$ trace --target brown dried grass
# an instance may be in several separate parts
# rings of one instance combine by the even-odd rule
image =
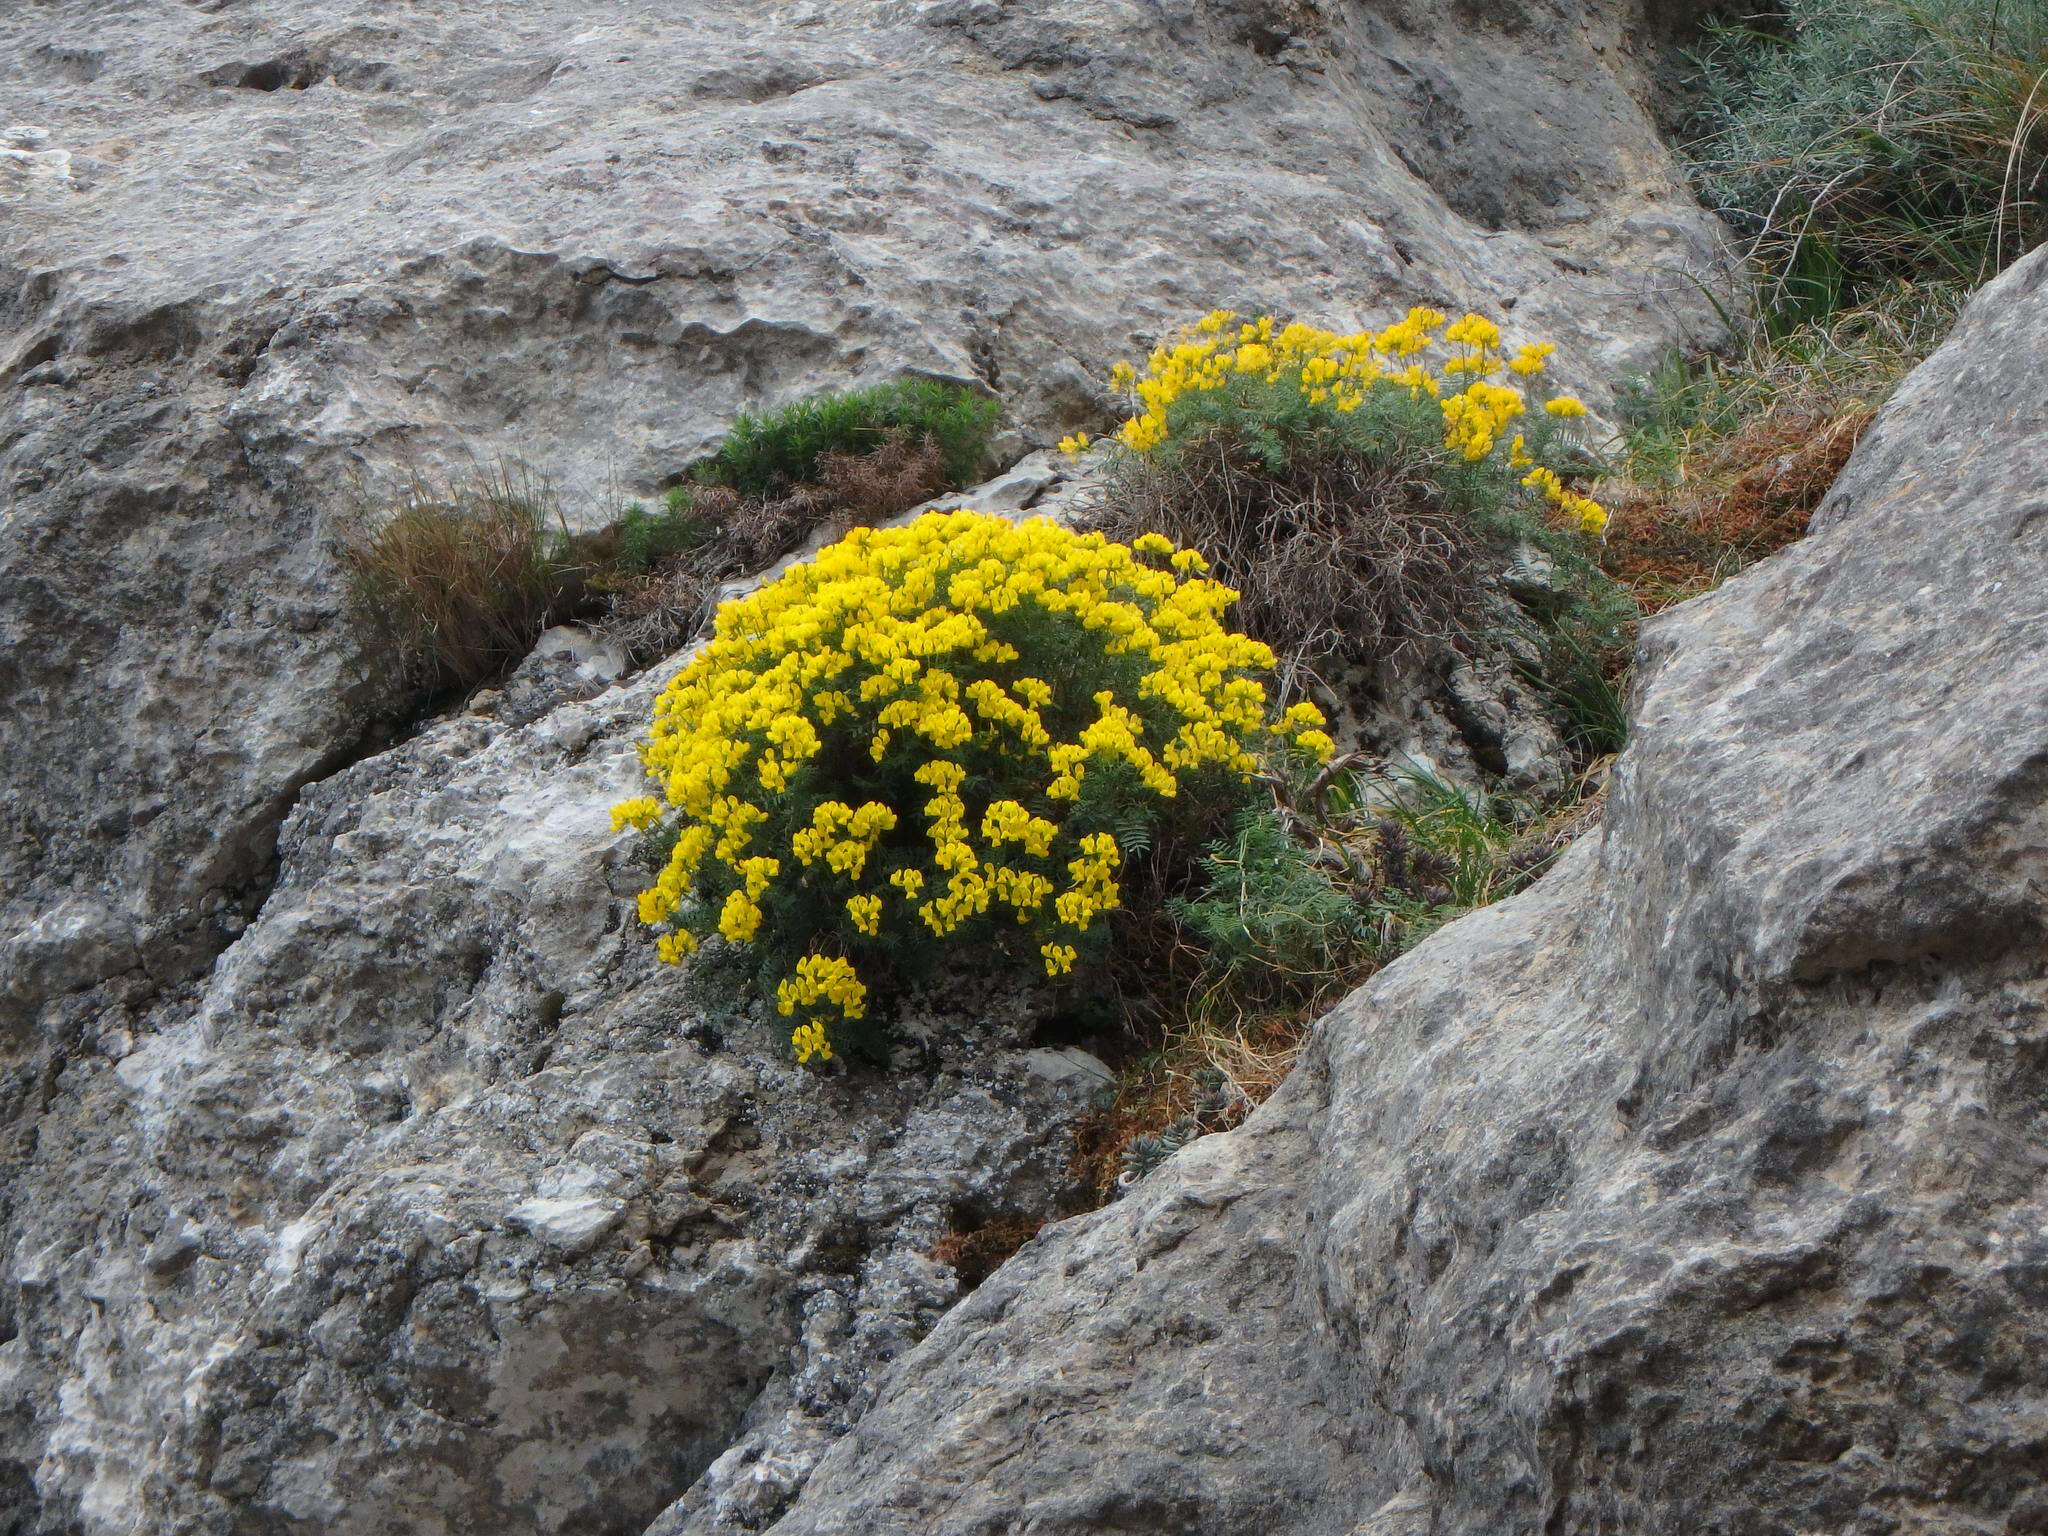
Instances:
[[[1090,525],[1123,542],[1154,531],[1206,555],[1216,578],[1241,593],[1234,615],[1246,632],[1274,647],[1284,660],[1311,668],[1328,659],[1371,660],[1419,643],[1465,644],[1479,549],[1466,519],[1445,506],[1432,486],[1338,447],[1300,449],[1281,469],[1266,465],[1224,433],[1213,432],[1185,444],[1173,459],[1122,457],[1090,516]]]
[[[1106,1202],[1117,1194],[1133,1142],[1190,1123],[1200,1135],[1234,1129],[1284,1081],[1299,1057],[1315,1020],[1358,978],[1353,977],[1309,1005],[1238,1018],[1227,1027],[1187,1019],[1170,1031],[1156,1055],[1119,1074],[1116,1101],[1094,1117],[1078,1139],[1074,1168],[1090,1209]]]
[[[1609,491],[1610,520],[1603,562],[1607,573],[1627,585],[1647,613],[1708,590],[1752,563],[1804,537],[1811,514],[1838,476],[1876,412],[1866,403],[1828,414],[1788,402],[1758,414],[1687,462],[1684,482],[1669,488],[1626,486]]]
[[[430,690],[446,686],[475,687],[522,659],[541,632],[576,608],[578,594],[549,557],[550,524],[557,521],[545,489],[500,471],[447,487],[416,479],[390,515],[375,521],[365,519],[343,531],[342,550],[353,572],[359,607],[370,624],[390,641],[413,685]]]
[[[954,1269],[965,1292],[978,1287],[1045,1225],[1047,1218],[1017,1215],[984,1220],[967,1213],[956,1214],[955,1226],[933,1247],[931,1258]]]

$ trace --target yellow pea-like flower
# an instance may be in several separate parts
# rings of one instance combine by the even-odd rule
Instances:
[[[851,1048],[843,1027],[867,1015],[871,975],[897,972],[903,945],[957,945],[976,966],[1003,959],[1061,976],[1081,964],[1078,937],[1121,906],[1123,854],[1115,836],[1070,823],[1077,808],[1099,829],[1098,795],[1137,796],[1145,815],[1167,815],[1193,773],[1246,780],[1271,742],[1312,743],[1322,717],[1295,710],[1271,720],[1265,686],[1273,652],[1227,626],[1234,591],[1207,578],[1203,555],[1154,533],[1129,546],[1042,520],[961,512],[930,514],[900,529],[861,529],[719,611],[710,638],[659,695],[642,756],[653,792],[619,804],[613,821],[668,840],[669,858],[636,903],[665,961],[682,962],[697,946],[685,920],[745,949],[804,953],[787,974],[766,975],[799,1062],[831,1061]],[[1351,337],[1342,356],[1324,356],[1311,329],[1229,316],[1162,351],[1145,377],[1130,376],[1141,410],[1127,439],[1166,430],[1165,410],[1180,391],[1227,386],[1242,360],[1263,382],[1357,377],[1370,336]],[[771,923],[816,922],[820,910],[846,914],[826,931],[840,953],[812,953],[818,933],[771,933]]]
[[[856,928],[863,933],[871,936],[879,933],[882,913],[881,897],[870,894],[849,898],[845,904],[849,916]]]
[[[618,832],[629,826],[643,831],[658,819],[660,812],[660,803],[653,796],[641,796],[628,799],[614,806],[611,811],[611,822],[613,833]]]

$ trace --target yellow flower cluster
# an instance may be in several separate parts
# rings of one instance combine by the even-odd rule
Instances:
[[[1187,790],[1243,785],[1269,740],[1323,762],[1334,749],[1313,706],[1298,704],[1270,723],[1263,681],[1273,654],[1222,622],[1235,593],[1204,577],[1202,557],[1153,534],[1128,547],[1047,522],[959,512],[924,516],[904,529],[858,531],[719,613],[713,638],[660,695],[642,761],[657,791],[614,808],[614,828],[653,829],[670,840],[666,865],[638,901],[641,921],[659,929],[662,958],[679,961],[697,947],[691,926],[712,922],[728,942],[806,953],[775,986],[780,1013],[799,1019],[790,1041],[799,1061],[832,1060],[834,1029],[866,1015],[865,964],[888,967],[911,940],[958,942],[976,922],[999,952],[1023,924],[1033,961],[1053,976],[1072,970],[1103,915],[1119,907],[1122,852],[1101,807],[1168,806]]]
[[[639,796],[619,803],[612,808],[611,817],[612,832],[617,833],[629,826],[643,831],[653,824],[660,814],[660,803],[651,796]]]
[[[1563,513],[1576,519],[1581,527],[1589,532],[1596,532],[1605,527],[1607,519],[1606,511],[1599,503],[1569,490],[1554,471],[1544,466],[1537,466],[1520,482],[1525,486],[1536,490]]]
[[[1500,381],[1501,374],[1533,385],[1556,349],[1549,343],[1529,343],[1506,356],[1499,327],[1475,313],[1453,321],[1437,310],[1417,307],[1383,330],[1339,333],[1294,322],[1279,327],[1270,315],[1242,321],[1233,311],[1216,310],[1152,353],[1143,372],[1119,363],[1111,382],[1131,395],[1135,410],[1116,435],[1125,449],[1147,454],[1172,438],[1171,407],[1184,398],[1251,382],[1292,387],[1310,404],[1347,415],[1358,410],[1376,390],[1395,390],[1439,402],[1443,420],[1443,449],[1467,464],[1481,463],[1506,445],[1510,468],[1530,464],[1527,439],[1510,431],[1529,408],[1521,384]],[[1545,478],[1522,480],[1590,534],[1604,529],[1607,514],[1594,501],[1566,490],[1552,471]],[[1584,403],[1566,394],[1547,397],[1542,409],[1552,418],[1566,420],[1586,415]],[[1448,353],[1433,371],[1423,355],[1440,348]],[[1078,437],[1061,444],[1073,452],[1086,441]]]
[[[799,1006],[810,1007],[826,1001],[835,1004],[842,1018],[857,1019],[864,1015],[866,991],[850,963],[843,958],[811,955],[798,962],[795,975],[780,983],[777,990],[778,1012],[789,1017]]]

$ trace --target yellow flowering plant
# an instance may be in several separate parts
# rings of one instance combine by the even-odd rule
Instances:
[[[1089,522],[1114,539],[1152,530],[1202,550],[1240,595],[1235,621],[1279,652],[1288,675],[1334,691],[1333,678],[1365,676],[1400,657],[1426,668],[1492,648],[1547,697],[1574,739],[1609,741],[1611,709],[1596,729],[1580,729],[1587,702],[1610,699],[1609,673],[1634,610],[1625,592],[1601,573],[1595,558],[1607,513],[1582,487],[1600,468],[1582,440],[1586,404],[1549,383],[1555,348],[1545,341],[1510,342],[1491,319],[1416,308],[1382,329],[1345,332],[1216,310],[1155,349],[1142,367],[1120,363],[1110,378],[1130,409],[1101,455],[1102,479]]]
[[[1487,509],[1524,502],[1587,534],[1601,533],[1608,517],[1600,504],[1570,488],[1571,458],[1580,445],[1573,425],[1588,413],[1582,401],[1543,385],[1554,345],[1534,342],[1509,349],[1497,324],[1475,313],[1453,320],[1440,311],[1419,306],[1385,329],[1344,333],[1217,309],[1152,352],[1143,371],[1119,363],[1111,378],[1133,407],[1114,440],[1132,454],[1166,453],[1221,426],[1241,431],[1254,451],[1276,466],[1300,438],[1322,432],[1425,471],[1448,500]],[[1085,448],[1079,436],[1062,445]]]
[[[1170,831],[1190,850],[1246,800],[1262,754],[1323,762],[1334,750],[1312,705],[1271,712],[1265,682],[1273,652],[1225,624],[1235,592],[1206,577],[1204,557],[1154,534],[1123,544],[1044,521],[959,512],[928,514],[903,529],[860,530],[719,612],[713,636],[660,695],[642,757],[654,792],[615,807],[614,824],[649,831],[660,871],[637,903],[664,959],[679,962],[712,932],[753,957],[801,1063],[882,1051],[877,1000],[956,957],[1050,978],[1101,960],[1111,915],[1126,904],[1129,859]]]

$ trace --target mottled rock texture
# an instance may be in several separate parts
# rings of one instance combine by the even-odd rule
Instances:
[[[259,0],[219,5],[53,0],[0,14],[0,105],[16,124],[0,166],[0,1022],[26,1030],[41,1001],[140,968],[161,982],[188,978],[231,938],[262,893],[278,821],[300,787],[356,756],[393,706],[350,623],[331,551],[332,518],[407,476],[514,458],[555,481],[572,518],[673,480],[742,407],[909,372],[985,384],[1009,403],[1020,443],[1098,420],[1106,365],[1215,303],[1361,321],[1416,300],[1488,305],[1523,333],[1554,338],[1588,388],[1707,319],[1707,305],[1672,271],[1712,261],[1713,232],[1679,189],[1643,105],[1658,26],[1619,0],[1437,6],[1213,0],[824,0],[779,6],[711,0],[603,4]]]
[[[197,988],[73,999],[43,1020],[60,1045],[7,1083],[9,1260],[0,1373],[0,1526],[12,1532],[317,1532],[341,1536],[639,1531],[743,1433],[747,1441],[701,1496],[770,1513],[864,1402],[868,1379],[957,1297],[956,1276],[928,1255],[952,1227],[1049,1213],[1068,1182],[1072,1124],[1095,1084],[1014,1047],[1022,1030],[994,1004],[914,1019],[905,1071],[827,1082],[777,1059],[785,1023],[656,964],[620,898],[645,882],[631,834],[610,835],[606,808],[641,785],[635,751],[661,671],[521,724],[461,714],[308,790],[284,826],[279,877],[260,914]],[[560,671],[543,655],[531,669],[537,684]]]
[[[633,783],[631,743],[660,675],[610,685],[603,657],[557,646],[488,700],[392,745],[397,700],[335,564],[335,525],[405,480],[513,458],[555,482],[572,520],[672,481],[742,408],[908,373],[968,381],[1003,396],[1013,449],[1101,420],[1106,365],[1215,303],[1364,323],[1416,300],[1491,308],[1520,335],[1553,338],[1586,391],[1711,318],[1684,272],[1714,263],[1714,232],[1678,189],[1644,104],[1662,17],[1613,0],[1451,6],[1057,0],[739,4],[52,0],[0,9],[0,1382],[0,1532],[25,1536],[624,1536],[649,1526],[723,1533],[769,1524],[959,1287],[930,1252],[950,1225],[1030,1219],[1054,1207],[1088,1074],[1022,1042],[996,1001],[922,1023],[923,1059],[889,1081],[823,1082],[775,1063],[769,1023],[652,966],[621,910],[637,877],[604,809]],[[1239,1351],[1301,1253],[1254,1237],[1246,1264],[1142,1326],[1174,1341],[1235,1293],[1248,1307],[1221,1337]],[[1103,1460],[1060,1493],[1077,1499],[1169,1434],[1106,1425]],[[1154,1224],[1160,1253],[1210,1242],[1196,1203]],[[1183,1397],[1174,1342],[1143,1365]],[[1266,1129],[1189,1159],[1238,1158]]]
[[[2037,253],[1976,299],[1951,341],[1892,400],[1799,546],[1651,625],[1635,698],[1636,740],[1617,768],[1604,825],[1529,893],[1452,925],[1335,1010],[1291,1082],[1240,1131],[1197,1141],[1113,1207],[1044,1232],[890,1373],[877,1404],[820,1467],[777,1533],[1187,1532],[1208,1536],[1486,1536],[1608,1532],[2036,1532],[2048,1528],[2048,820],[2048,324],[2048,253]]]

